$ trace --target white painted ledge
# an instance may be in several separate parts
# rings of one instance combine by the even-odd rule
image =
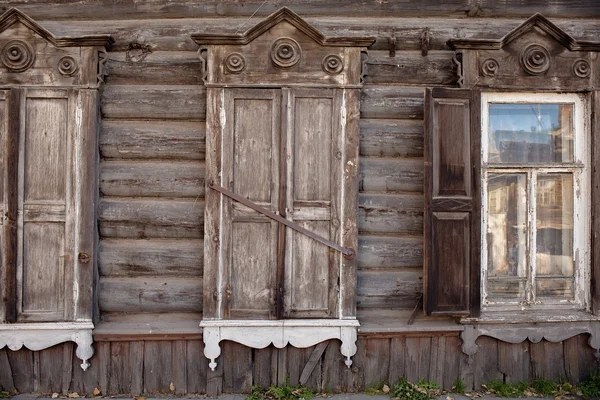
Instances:
[[[0,349],[6,346],[11,350],[15,351],[20,349],[24,346],[30,350],[37,351],[45,349],[64,342],[72,341],[77,344],[76,354],[78,358],[82,360],[81,368],[85,371],[90,365],[88,360],[94,355],[92,331],[94,327],[93,322],[65,322],[61,323],[28,323],[0,324]]]
[[[302,348],[310,347],[326,340],[337,339],[342,340],[341,352],[346,358],[345,364],[350,367],[352,363],[351,357],[356,354],[357,349],[356,344],[359,322],[355,320],[310,319],[312,320],[275,320],[271,321],[249,320],[204,320],[199,324],[203,329],[203,339],[205,344],[204,355],[210,360],[209,367],[214,371],[217,365],[216,360],[222,352],[219,343],[223,340],[230,340],[249,347],[261,349],[273,344],[276,348],[282,348],[289,344],[295,347]]]

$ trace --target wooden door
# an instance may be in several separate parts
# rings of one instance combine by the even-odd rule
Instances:
[[[287,105],[286,184],[286,218],[315,233],[334,242],[341,243],[340,226],[340,205],[342,185],[342,157],[343,151],[341,89],[283,89]],[[334,316],[338,300],[338,281],[340,253],[297,231],[287,228],[286,235],[284,301],[284,316],[296,318],[321,318]]]
[[[17,305],[18,319],[22,321],[58,321],[72,319],[74,244],[75,189],[73,174],[76,108],[71,90],[61,89],[26,89],[21,96],[21,122],[19,134],[17,252]]]
[[[281,92],[276,89],[226,89],[224,96],[225,117],[222,121],[222,167],[221,186],[273,212],[278,212],[280,204],[280,172],[279,160],[281,137]],[[222,205],[221,259],[224,270],[224,298],[225,318],[236,319],[256,319],[275,318],[277,278],[279,227],[277,222],[225,196],[221,196]]]

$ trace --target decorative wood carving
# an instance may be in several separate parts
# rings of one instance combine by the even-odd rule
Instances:
[[[457,72],[459,85],[468,88],[474,87],[485,88],[525,90],[567,90],[572,91],[589,90],[600,86],[600,74],[591,74],[591,70],[600,69],[600,60],[594,53],[600,52],[600,42],[584,41],[577,41],[540,14],[536,14],[500,39],[453,39],[448,42],[449,46],[462,56],[455,60],[460,64]]]
[[[0,349],[6,346],[13,351],[19,350],[24,346],[29,349],[35,351],[42,350],[63,342],[72,341],[77,344],[76,355],[82,361],[81,368],[85,371],[91,364],[87,361],[94,355],[92,332],[94,325],[91,323],[61,323],[43,324],[39,323],[33,324],[14,324],[4,325],[0,324]]]
[[[33,64],[35,60],[35,54],[31,45],[24,41],[20,40],[10,40],[4,44],[0,56],[2,63],[10,72],[22,72],[30,68]]]
[[[231,73],[238,74],[242,72],[246,67],[246,62],[244,56],[239,53],[230,53],[225,60],[225,67],[227,71]]]
[[[273,43],[270,54],[272,61],[276,67],[283,69],[288,69],[293,67],[298,64],[302,56],[302,50],[298,42],[291,38],[284,37],[278,39]]]
[[[334,55],[327,55],[323,60],[323,70],[327,73],[332,75],[336,75],[342,72],[344,67],[343,62],[340,56]]]

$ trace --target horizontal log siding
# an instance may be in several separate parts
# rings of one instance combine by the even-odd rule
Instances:
[[[165,393],[178,395],[191,394],[249,393],[253,385],[267,386],[284,384],[288,378],[291,385],[296,385],[316,346],[303,349],[289,347],[278,349],[271,346],[264,349],[253,349],[228,341],[221,342],[222,352],[215,372],[210,372],[207,359],[202,355],[204,344],[200,338],[189,340],[101,341],[94,343],[95,351],[90,368],[85,372],[80,369],[73,342],[62,344],[37,352],[26,349],[11,351],[6,348],[0,349],[0,390],[9,392],[68,393],[91,396],[96,388],[104,395],[132,395]],[[323,354],[319,357],[306,385],[316,390],[334,392],[352,392],[361,391],[370,386],[395,383],[400,376],[414,382],[422,379],[438,383],[442,388],[451,389],[457,379],[461,379],[467,392],[493,380],[516,382],[544,378],[558,382],[566,380],[576,384],[586,378],[595,366],[594,350],[587,344],[587,335],[580,335],[558,343],[546,342],[509,344],[485,336],[478,339],[478,350],[471,363],[460,349],[461,342],[456,332],[444,334],[399,334],[384,336],[359,336],[357,353],[353,358],[353,368],[346,368],[340,353],[340,342],[335,340],[329,342]]]

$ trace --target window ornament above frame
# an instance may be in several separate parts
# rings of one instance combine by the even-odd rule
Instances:
[[[427,89],[425,103],[425,239],[424,304],[426,315],[457,315],[466,326],[462,335],[464,352],[471,357],[476,351],[475,339],[482,334],[514,343],[527,339],[558,341],[583,333],[591,334],[589,342],[600,359],[600,243],[591,233],[600,231],[600,192],[595,188],[600,180],[600,76],[600,42],[577,41],[540,14],[536,14],[500,39],[452,39],[447,43],[454,51],[459,89],[437,88]]]

